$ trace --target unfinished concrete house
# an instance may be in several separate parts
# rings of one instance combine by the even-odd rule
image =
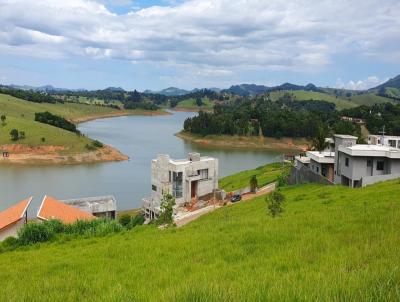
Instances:
[[[97,196],[99,197],[94,197],[80,198],[64,200],[62,202],[79,209],[85,212],[87,212],[99,218],[116,219],[117,213],[117,202],[114,196]]]
[[[143,208],[146,218],[153,219],[158,216],[160,209],[160,204],[164,194],[169,193],[175,198],[177,206],[181,206],[188,202],[206,195],[211,194],[218,188],[218,159],[210,157],[201,157],[199,153],[189,153],[187,159],[172,159],[167,155],[160,155],[152,161],[151,170],[151,197],[143,199]]]

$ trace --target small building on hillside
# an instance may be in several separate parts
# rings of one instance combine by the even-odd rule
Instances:
[[[9,237],[17,237],[19,231],[27,222],[27,210],[31,202],[32,197],[30,197],[24,200],[23,200],[11,207],[1,212],[0,213],[0,242]]]
[[[164,193],[169,193],[175,198],[177,206],[181,206],[193,200],[213,193],[218,187],[218,159],[210,157],[201,157],[199,153],[189,153],[187,159],[172,159],[167,155],[160,155],[152,161],[151,170],[151,197],[143,199],[143,208],[146,218],[152,219],[159,215],[160,209],[160,204]]]
[[[75,199],[61,200],[66,204],[91,214],[99,218],[116,219],[117,213],[117,202],[114,196],[99,196],[97,197],[77,198]]]
[[[45,196],[40,206],[39,210],[36,217],[40,220],[49,220],[56,219],[62,221],[63,223],[70,224],[75,222],[79,220],[92,220],[97,218],[89,213],[81,210],[72,206],[66,204],[54,198],[49,196]]]

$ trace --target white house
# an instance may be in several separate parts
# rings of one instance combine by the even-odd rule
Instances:
[[[210,157],[201,157],[199,153],[189,153],[187,159],[172,159],[167,155],[160,155],[152,161],[151,170],[151,188],[152,192],[151,197],[143,199],[143,207],[146,218],[153,219],[159,214],[161,201],[164,194],[169,193],[175,198],[177,206],[181,206],[194,199],[213,193],[218,187],[218,159]]]

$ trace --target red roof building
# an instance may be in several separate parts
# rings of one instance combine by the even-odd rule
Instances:
[[[8,237],[16,237],[20,228],[27,222],[27,210],[31,202],[32,197],[30,197],[21,201],[15,205],[1,212],[0,213],[0,241],[1,241]]]
[[[45,196],[39,209],[37,216],[40,220],[47,220],[56,219],[62,221],[63,223],[70,224],[75,222],[79,220],[92,220],[97,218],[91,214],[78,209],[64,203],[54,198],[49,196]]]

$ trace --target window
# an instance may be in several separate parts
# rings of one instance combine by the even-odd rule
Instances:
[[[170,170],[169,172],[169,180],[170,184],[172,180],[171,178],[171,174],[172,174]]]
[[[319,168],[320,167],[316,166],[316,172],[319,173]]]
[[[199,176],[200,174],[201,179],[208,179],[208,169],[202,169],[197,171],[198,173]]]
[[[348,167],[349,167],[349,158],[346,157],[345,160],[345,166]]]
[[[384,169],[384,161],[377,161],[377,168],[375,168],[379,171],[383,171]]]
[[[173,181],[173,196],[176,198],[181,198],[183,195],[182,190],[183,176],[183,172],[174,172],[172,173]]]
[[[369,159],[367,161],[367,167],[372,167],[372,161],[373,160]]]
[[[396,140],[389,140],[389,144],[390,146],[395,148],[396,146]]]
[[[153,185],[152,186],[152,191],[157,191],[157,186]]]

